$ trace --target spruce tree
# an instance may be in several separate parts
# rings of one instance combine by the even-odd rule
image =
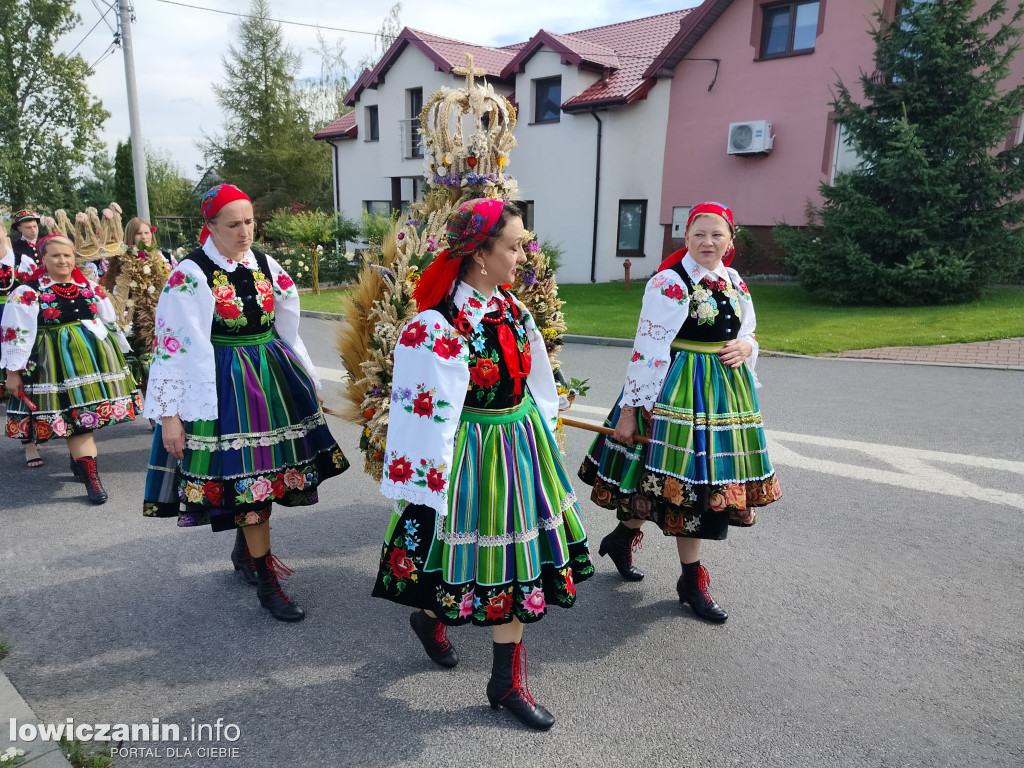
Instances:
[[[313,139],[314,128],[295,81],[301,62],[300,56],[285,43],[280,24],[271,19],[269,0],[252,0],[249,14],[241,23],[238,43],[230,45],[223,59],[224,78],[214,89],[218,102],[225,114],[224,132],[221,136],[208,139],[203,147],[206,157],[221,178],[240,187],[252,198],[258,211],[266,213],[293,202],[315,207],[330,205],[331,166],[329,147]]]
[[[858,103],[847,86],[839,81],[833,106],[861,163],[856,171],[838,175],[833,186],[822,185],[823,207],[808,207],[808,227],[778,226],[774,233],[799,281],[814,293],[838,304],[945,304],[972,301],[987,284],[1020,277],[1024,271],[1024,199],[1024,145],[1005,148],[1024,109],[1024,84],[1004,82],[1018,53],[1024,2],[1009,15],[1004,0],[979,13],[974,0],[949,0],[933,3],[900,0],[901,11],[892,22],[878,14],[874,30],[876,72],[861,75],[864,103]]]

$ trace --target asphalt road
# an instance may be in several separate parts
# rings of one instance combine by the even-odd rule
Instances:
[[[319,506],[273,513],[273,549],[295,572],[287,587],[308,612],[297,626],[278,623],[259,607],[252,589],[235,581],[228,559],[232,536],[141,517],[141,490],[151,434],[144,421],[101,431],[99,467],[112,501],[91,507],[69,473],[64,445],[44,445],[45,469],[26,469],[16,441],[0,440],[0,633],[14,648],[1,667],[44,723],[177,723],[184,737],[193,723],[237,724],[236,741],[145,744],[162,757],[121,758],[117,766],[804,766],[1024,766],[1024,439],[1024,373],[1005,371],[764,357],[758,363],[761,405],[785,497],[759,513],[757,526],[704,546],[715,598],[731,613],[724,626],[706,625],[679,605],[673,588],[679,571],[673,542],[650,529],[637,562],[648,578],[627,585],[595,548],[613,522],[576,483],[599,573],[580,587],[578,604],[526,629],[531,691],[558,719],[553,731],[537,734],[487,707],[484,691],[491,660],[489,631],[467,627],[453,632],[462,660],[455,670],[441,670],[426,658],[408,627],[408,609],[369,597],[389,507],[362,470],[355,426],[331,418],[332,429],[355,466],[323,487]],[[560,355],[567,374],[592,380],[590,395],[577,401],[574,416],[597,421],[618,393],[629,349],[573,344]],[[336,323],[306,319],[303,334],[318,367],[341,368],[332,346]],[[568,434],[566,462],[574,476],[590,438],[575,429]],[[200,746],[237,748],[237,758],[198,757]],[[328,404],[337,399],[338,383],[328,383]]]

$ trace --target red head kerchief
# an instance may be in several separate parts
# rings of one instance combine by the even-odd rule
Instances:
[[[688,217],[686,228],[688,230],[693,220],[698,216],[704,214],[714,214],[724,219],[728,225],[731,234],[735,235],[735,226],[732,211],[727,207],[717,202],[704,202],[693,207]],[[665,270],[680,262],[687,253],[687,249],[683,248],[669,255],[661,264],[658,271]],[[726,266],[730,266],[735,252],[735,247],[731,246],[721,261]]]
[[[240,200],[251,200],[248,196],[234,185],[224,184],[214,187],[204,194],[199,205],[205,222],[209,222],[226,204]],[[208,238],[210,233],[208,226],[204,223],[200,236],[200,243],[204,244]]]
[[[46,241],[55,238],[61,238],[74,241],[65,235],[57,233],[47,235],[39,239],[37,243],[37,247],[40,257],[40,264],[38,264],[33,272],[29,274],[26,280],[30,282],[35,281],[48,274],[48,270],[42,260],[44,254]],[[71,275],[73,281],[83,285],[88,284],[88,280],[76,264]]]
[[[423,272],[412,295],[420,310],[432,308],[441,302],[446,296],[461,267],[462,259],[482,247],[499,219],[504,203],[500,199],[479,198],[466,201],[448,218],[445,238],[449,247],[439,252],[436,258]]]

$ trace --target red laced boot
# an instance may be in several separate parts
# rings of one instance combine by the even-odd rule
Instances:
[[[275,619],[287,622],[294,622],[301,621],[305,616],[304,611],[286,595],[278,579],[285,579],[294,573],[268,551],[267,555],[252,558],[258,580],[257,593],[260,604],[267,609]]]
[[[456,666],[459,660],[456,650],[447,637],[447,627],[440,621],[427,615],[424,610],[420,610],[410,615],[410,625],[420,640],[429,658],[442,667],[451,668]]]
[[[243,529],[238,527],[236,530],[236,540],[230,558],[237,575],[246,583],[250,585],[258,585],[259,581],[251,555],[248,549]]]
[[[496,710],[503,706],[518,718],[524,725],[537,730],[546,730],[553,726],[555,719],[551,713],[534,700],[528,688],[525,646],[521,643],[493,643],[493,657],[492,674],[487,686],[486,692],[491,707]]]
[[[95,504],[104,504],[108,499],[108,495],[101,484],[99,476],[95,457],[82,457],[74,460],[78,470],[78,475],[86,487],[88,499]]]
[[[643,530],[629,528],[620,522],[615,529],[602,540],[599,549],[599,555],[603,556],[608,555],[616,567],[622,578],[628,581],[641,581],[644,577],[644,573],[634,566],[632,556],[637,551],[642,548]]]
[[[681,603],[688,603],[696,615],[706,620],[720,624],[728,619],[728,613],[717,604],[709,592],[710,580],[707,569],[697,561],[693,563],[682,563],[682,574],[677,584],[677,590]]]

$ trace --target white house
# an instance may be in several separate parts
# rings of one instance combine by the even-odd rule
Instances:
[[[374,69],[363,72],[345,101],[355,109],[315,135],[333,146],[336,210],[357,221],[364,211],[389,211],[421,196],[423,172],[422,151],[416,140],[417,117],[425,99],[442,86],[461,87],[465,77],[452,71],[464,65],[467,51],[495,89],[509,97],[518,108],[517,142],[506,171],[516,177],[527,212],[527,227],[536,231],[540,239],[559,244],[564,252],[558,278],[566,283],[612,280],[623,277],[623,263],[628,257],[634,277],[654,272],[662,256],[663,227],[658,221],[669,104],[668,70],[645,75],[695,8],[562,35],[541,30],[528,41],[503,48],[483,47],[405,28]]]

